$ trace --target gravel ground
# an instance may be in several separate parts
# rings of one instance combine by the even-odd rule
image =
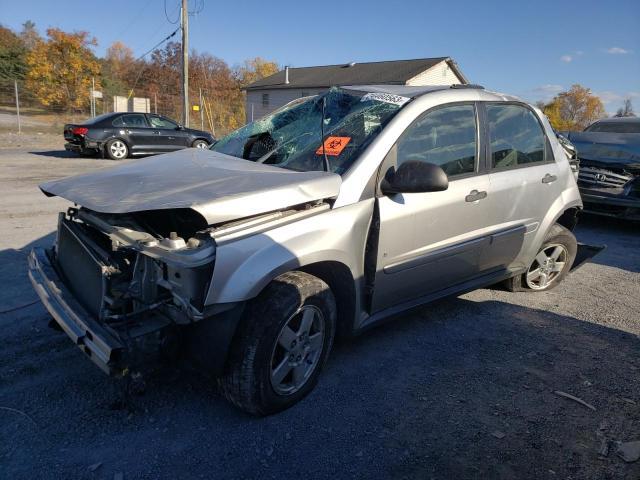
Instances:
[[[608,245],[608,250],[567,278],[556,290],[539,294],[516,294],[494,289],[483,289],[419,309],[358,338],[338,344],[316,390],[295,408],[263,420],[246,416],[225,403],[204,376],[186,369],[162,371],[149,379],[145,393],[134,400],[134,412],[119,408],[121,393],[119,385],[96,369],[64,335],[48,328],[48,316],[38,302],[0,316],[0,478],[84,478],[88,479],[179,478],[487,478],[640,479],[640,462],[626,463],[616,454],[617,442],[640,440],[640,336],[640,230],[635,226],[605,219],[584,217],[576,232],[580,241]],[[0,311],[28,304],[36,299],[25,274],[25,258],[30,246],[51,243],[57,212],[67,206],[63,200],[46,198],[35,187],[42,181],[113,164],[109,161],[77,158],[53,151],[4,148],[0,150]],[[595,411],[553,392],[569,392],[595,407]]]

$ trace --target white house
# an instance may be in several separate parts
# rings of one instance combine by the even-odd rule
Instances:
[[[367,84],[394,84],[414,86],[464,84],[469,83],[453,59],[449,57],[358,63],[353,62],[347,64],[296,68],[290,67],[255,82],[246,87],[246,118],[248,122],[263,116],[298,98],[322,93],[332,86]]]

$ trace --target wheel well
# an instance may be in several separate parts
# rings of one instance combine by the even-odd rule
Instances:
[[[200,140],[201,140],[207,143],[208,145],[209,143],[209,142],[206,138],[200,137],[195,138],[192,142],[192,146],[196,142]]]
[[[563,212],[561,216],[555,222],[559,224],[571,231],[573,231],[578,221],[578,216],[581,210],[580,208],[576,207],[571,207]]]
[[[120,137],[118,137],[114,136],[103,141],[102,146],[105,150],[107,145],[110,141],[117,140],[118,140],[124,143],[127,147],[127,149],[131,150],[130,149],[130,147],[127,141]]]
[[[325,261],[303,266],[296,269],[315,276],[319,278],[329,285],[336,300],[337,314],[337,335],[340,337],[349,336],[353,331],[353,325],[355,316],[356,300],[356,292],[354,279],[349,268],[342,263],[335,261]]]

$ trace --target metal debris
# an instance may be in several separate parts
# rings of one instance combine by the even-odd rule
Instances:
[[[572,400],[596,412],[596,408],[592,405],[577,397],[562,391],[554,391],[554,393],[558,395]]]

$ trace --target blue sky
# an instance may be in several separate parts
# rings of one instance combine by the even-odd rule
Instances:
[[[601,96],[609,113],[615,111],[626,97],[631,97],[640,112],[640,0],[574,1],[520,0],[484,2],[468,0],[446,1],[401,1],[377,5],[373,1],[326,2],[237,0],[233,1],[190,0],[192,11],[204,4],[204,9],[190,20],[190,45],[198,51],[207,51],[235,66],[250,57],[261,56],[283,65],[302,66],[364,61],[446,56],[453,57],[470,80],[491,89],[519,95],[531,101],[546,99],[574,83],[580,83]],[[49,27],[90,31],[100,42],[95,52],[100,56],[113,41],[122,40],[140,55],[176,28],[165,17],[164,0],[0,0],[0,24],[19,30],[24,21],[31,19],[42,33]],[[165,0],[170,21],[178,18],[180,0]]]

